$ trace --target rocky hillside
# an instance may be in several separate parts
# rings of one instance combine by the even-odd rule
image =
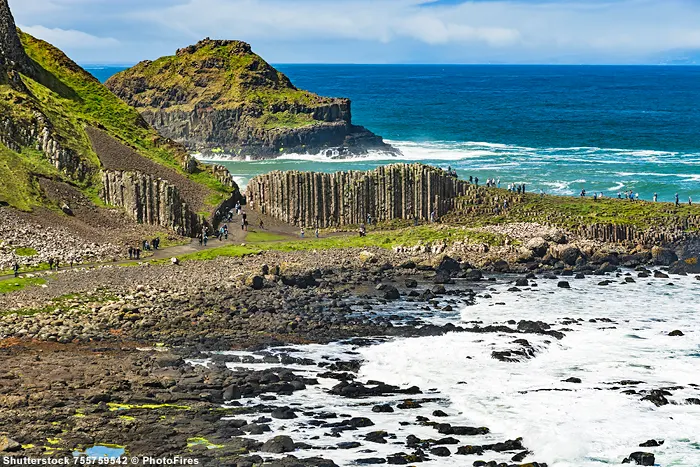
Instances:
[[[0,204],[26,211],[42,208],[71,214],[69,200],[57,199],[45,193],[43,180],[50,180],[78,190],[96,205],[113,205],[124,209],[129,217],[136,221],[168,228],[189,236],[224,203],[229,202],[238,189],[230,176],[219,168],[198,164],[181,145],[161,137],[141,116],[56,48],[17,30],[6,0],[0,0]]]
[[[275,157],[285,153],[315,153],[323,151],[340,156],[365,153],[370,150],[397,152],[379,137],[366,129],[352,123],[350,100],[323,97],[296,88],[288,78],[251,51],[250,45],[243,42],[204,39],[195,45],[178,50],[176,55],[163,57],[155,61],[145,61],[110,78],[106,84],[115,94],[140,111],[143,118],[166,136],[185,144],[189,149],[204,152],[224,153],[242,157],[262,158]]]

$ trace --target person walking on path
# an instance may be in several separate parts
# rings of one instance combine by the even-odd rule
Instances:
[[[203,235],[203,244],[205,248],[207,245],[208,240],[208,236],[205,232]]]
[[[20,267],[18,263],[16,262],[15,261],[12,268],[14,273],[14,277],[17,278],[19,275],[19,271]]]
[[[259,224],[259,228],[262,230],[264,230],[264,223],[262,219],[260,219]]]
[[[128,250],[129,259],[132,260],[133,258],[134,253],[134,249],[131,247],[129,247]]]
[[[139,260],[140,260],[140,258],[141,250],[138,248],[136,248],[135,253],[136,258],[134,259]]]
[[[315,230],[315,236],[318,240],[319,236],[319,230],[318,226]]]
[[[302,226],[300,233],[300,237],[303,238],[304,238],[305,234],[305,230]]]

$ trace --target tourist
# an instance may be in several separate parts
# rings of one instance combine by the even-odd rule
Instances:
[[[597,201],[598,197],[598,196],[597,192],[594,192],[593,199],[595,201]]]
[[[200,248],[203,244],[203,233],[199,233],[197,236],[199,242]]]
[[[316,227],[315,232],[315,236],[318,240],[319,236],[319,229],[320,228]]]
[[[476,177],[474,179],[475,186],[478,187],[479,179],[480,178]]]
[[[678,206],[679,206],[679,196],[677,192],[675,195],[675,205]]]
[[[586,195],[586,190],[584,189],[582,189],[580,193],[580,197],[585,197]]]
[[[504,200],[503,207],[504,210],[507,210],[508,208],[508,201],[506,200]]]
[[[304,238],[305,234],[305,230],[302,226],[300,233],[300,237],[303,238]]]
[[[228,236],[229,232],[228,226],[226,223],[223,228],[224,230],[224,234],[225,240],[228,240]]]
[[[474,180],[473,181],[473,176],[470,176],[469,179],[469,183],[472,184]]]
[[[523,182],[522,187],[522,193],[524,194],[526,191],[526,186]]]
[[[635,200],[638,201],[639,199],[639,192],[636,192],[635,195]]]
[[[219,241],[223,241],[224,237],[224,229],[222,225],[219,230]]]
[[[654,193],[653,198],[653,202],[657,202],[658,196],[658,194],[656,193]]]
[[[435,209],[433,209],[430,214],[430,221],[431,223],[435,223],[436,221],[436,213]]]
[[[53,262],[54,262],[53,258],[49,258],[47,262],[49,266],[49,270],[53,270]]]
[[[360,237],[364,237],[366,236],[366,232],[365,225],[361,223],[359,231],[359,235]]]
[[[207,233],[204,233],[203,238],[203,243],[204,247],[206,247],[208,242],[208,237]]]
[[[136,256],[136,259],[139,260],[140,258],[141,250],[138,248],[137,247],[135,252]]]
[[[129,259],[132,260],[133,258],[133,253],[134,249],[131,247],[129,247],[128,250]]]
[[[56,259],[54,261],[54,266],[56,271],[60,270],[59,269],[59,261],[60,260]]]
[[[259,224],[259,228],[262,230],[264,230],[264,223],[262,219],[260,219]]]
[[[19,275],[19,271],[20,267],[18,263],[16,262],[15,261],[12,268],[14,273],[14,277],[17,278]]]
[[[688,200],[689,207],[690,206],[692,206],[692,199],[689,195]]]
[[[500,188],[500,186],[501,182],[499,177],[497,180],[497,188],[501,189]]]
[[[368,213],[367,216],[367,225],[372,225],[372,218],[371,214]]]

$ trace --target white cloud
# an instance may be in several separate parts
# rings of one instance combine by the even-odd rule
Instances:
[[[81,50],[90,47],[106,49],[115,47],[117,38],[121,45],[114,53],[122,59],[130,56],[132,61],[169,52],[207,36],[246,40],[276,61],[294,62],[301,57],[305,60],[317,51],[317,61],[381,61],[522,62],[572,62],[601,63],[654,62],[665,54],[700,49],[700,2],[685,0],[507,0],[448,2],[421,0],[148,0],[9,0],[20,23],[44,25],[32,28],[37,34],[85,57]]]
[[[26,26],[18,25],[19,28],[33,36],[46,41],[59,48],[64,50],[73,49],[100,49],[111,48],[119,46],[120,42],[116,39],[108,37],[99,37],[77,30],[67,30],[59,28],[49,28],[42,26]]]

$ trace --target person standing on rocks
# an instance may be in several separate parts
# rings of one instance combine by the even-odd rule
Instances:
[[[692,199],[689,195],[688,202],[689,206],[692,206]]]
[[[476,177],[474,179],[475,186],[478,187],[479,179],[480,178]]]
[[[12,268],[14,273],[14,276],[16,279],[19,275],[19,271],[20,267],[18,263],[16,262],[15,261]]]
[[[132,260],[133,258],[134,249],[131,247],[129,247],[128,250],[129,260]]]
[[[679,206],[679,196],[677,192],[675,195],[675,205],[678,206]]]
[[[54,262],[53,258],[49,258],[47,262],[49,267],[49,270],[53,270],[53,262]]]
[[[658,198],[658,194],[656,193],[654,193],[653,198],[653,202],[655,202],[656,203]]]

